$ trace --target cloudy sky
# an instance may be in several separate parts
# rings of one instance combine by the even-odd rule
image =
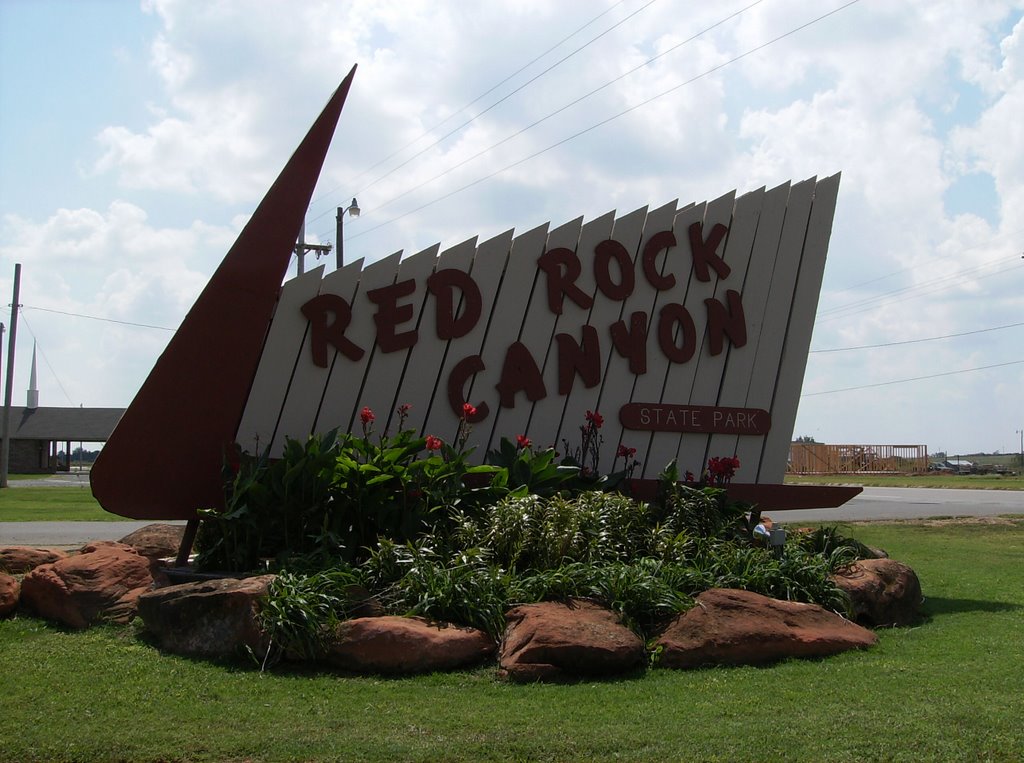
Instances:
[[[931,452],[1017,451],[1024,415],[1024,2],[996,0],[828,0],[527,0],[476,2],[402,0],[1,0],[0,5],[0,293],[7,312],[15,262],[23,266],[13,402],[24,404],[33,341],[38,342],[40,399],[45,406],[126,406],[249,215],[328,97],[354,63],[360,66],[307,218],[307,240],[333,242],[335,209],[357,195],[363,215],[346,221],[345,258],[377,258],[499,233],[679,200],[682,204],[842,171],[839,201],[795,434],[830,443],[926,444]]]

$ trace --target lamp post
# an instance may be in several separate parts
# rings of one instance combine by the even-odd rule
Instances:
[[[344,266],[343,245],[343,219],[346,212],[353,218],[360,216],[360,209],[354,196],[352,202],[347,208],[337,207],[336,228],[336,268],[340,269]]]

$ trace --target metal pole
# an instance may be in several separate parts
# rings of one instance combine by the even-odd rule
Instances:
[[[300,228],[299,239],[295,247],[295,251],[297,255],[297,271],[299,275],[304,274],[304,257],[306,252],[305,245],[305,224],[304,220]]]
[[[21,263],[16,263],[15,267],[12,308],[9,338],[3,420],[2,457],[0,457],[0,488],[8,487],[9,454],[10,448],[10,416],[14,375],[15,347],[20,291]]]
[[[340,269],[344,266],[343,245],[343,219],[345,211],[343,207],[337,207],[336,228],[336,269]]]

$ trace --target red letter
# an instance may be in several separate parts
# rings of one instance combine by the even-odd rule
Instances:
[[[636,375],[644,374],[647,370],[646,363],[647,322],[648,318],[645,312],[638,311],[631,314],[630,329],[626,328],[625,322],[621,320],[610,326],[610,330],[614,347],[620,355],[629,359],[629,367],[631,372]]]
[[[547,394],[541,373],[528,349],[520,342],[514,342],[507,350],[499,382],[495,386],[499,393],[501,407],[513,408],[515,404],[515,396],[517,392],[524,391],[531,402],[544,398]]]
[[[582,267],[578,257],[574,252],[566,248],[556,248],[546,252],[538,258],[538,265],[547,275],[547,288],[549,309],[556,314],[562,314],[563,297],[566,295],[582,308],[589,308],[593,302],[592,298],[575,285],[575,280],[579,277]],[[565,274],[561,270],[561,265],[565,265]]]
[[[696,348],[696,335],[695,326],[691,316],[684,306],[677,303],[668,303],[660,310],[658,332],[660,347],[670,361],[678,363],[686,363],[693,355]],[[682,346],[676,345],[675,328],[677,322],[682,330]]]
[[[602,293],[611,299],[618,301],[624,300],[632,293],[635,283],[634,266],[629,254],[623,245],[617,241],[611,239],[600,242],[595,249],[594,271],[597,284]],[[617,262],[621,275],[621,283],[615,284],[612,280],[609,270],[609,265],[612,258]]]
[[[726,290],[726,296],[728,303],[728,309],[716,299],[704,299],[708,315],[708,336],[710,344],[710,355],[719,355],[723,349],[723,334],[728,335],[734,347],[743,347],[747,341],[745,322],[745,317],[740,294],[734,290]]]
[[[642,263],[645,275],[650,284],[660,291],[671,289],[676,283],[675,277],[671,273],[667,275],[661,275],[656,268],[655,259],[660,251],[665,250],[667,260],[667,250],[677,244],[676,239],[672,231],[661,231],[652,236],[645,247],[642,256]]]
[[[702,222],[695,222],[688,227],[689,237],[695,272],[698,280],[705,282],[710,280],[708,264],[713,267],[722,280],[730,274],[731,269],[716,253],[716,249],[728,231],[727,227],[720,223],[715,225],[706,242],[702,238]]]
[[[475,374],[485,369],[485,365],[480,355],[472,355],[460,360],[452,370],[449,376],[447,388],[449,403],[453,412],[460,418],[463,414],[463,407],[465,403],[464,390],[466,381]],[[488,415],[489,410],[486,402],[481,402],[475,405],[476,413],[466,418],[469,423],[475,423],[481,421]]]
[[[480,317],[482,309],[482,298],[478,286],[468,273],[457,269],[442,269],[429,276],[426,282],[428,289],[437,298],[436,313],[436,324],[438,338],[447,340],[464,336],[474,327]],[[456,319],[453,295],[453,287],[458,287],[463,295],[461,315]]]
[[[327,347],[328,343],[351,360],[359,360],[365,352],[343,335],[351,320],[352,314],[351,308],[347,301],[335,294],[325,293],[317,296],[303,304],[300,310],[310,323],[311,331],[310,345],[314,364],[323,368],[327,368]],[[330,324],[327,320],[328,313],[333,313],[335,317]]]
[[[592,388],[600,382],[601,358],[597,331],[592,325],[583,325],[582,330],[582,347],[568,333],[560,333],[555,336],[558,347],[558,372],[559,376],[558,391],[559,395],[568,395],[571,391],[576,373],[581,377],[586,388]]]
[[[413,318],[414,310],[411,304],[397,305],[397,298],[412,294],[415,290],[415,281],[411,279],[369,291],[366,296],[379,307],[373,317],[377,327],[377,343],[382,352],[391,352],[412,347],[418,339],[418,332],[414,329],[400,333],[395,332],[397,325]]]

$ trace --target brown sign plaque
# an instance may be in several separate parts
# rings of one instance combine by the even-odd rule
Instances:
[[[766,435],[771,427],[770,413],[762,409],[689,405],[676,405],[660,403],[629,403],[620,408],[619,416],[620,422],[625,429],[647,431],[708,433],[738,435]]]

